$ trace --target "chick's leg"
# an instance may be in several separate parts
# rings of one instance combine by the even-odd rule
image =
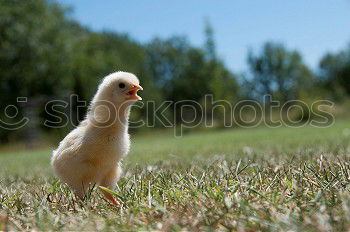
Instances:
[[[77,180],[76,183],[70,183],[68,184],[71,189],[73,190],[75,197],[81,200],[84,200],[86,195],[85,196],[86,192],[90,186],[89,184],[85,183],[82,180],[80,184],[79,182],[81,181]]]
[[[107,173],[107,174],[103,179],[100,185],[102,186],[110,189],[115,187],[116,183],[119,178],[121,174],[121,169],[119,165],[118,167],[114,169]],[[104,195],[109,201],[116,206],[120,206],[121,204],[115,199],[113,195],[101,189],[101,190]]]
[[[79,190],[75,190],[77,191],[74,191],[74,196],[75,194],[76,198],[79,198],[80,200],[84,200],[84,196],[85,196],[83,191]]]
[[[102,192],[106,198],[107,199],[110,201],[111,201],[112,204],[116,206],[121,206],[121,204],[109,193],[101,189]]]

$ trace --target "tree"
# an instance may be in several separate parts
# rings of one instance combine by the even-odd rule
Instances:
[[[205,36],[205,52],[207,60],[212,61],[216,60],[217,59],[216,50],[216,46],[214,36],[214,30],[212,26],[208,20],[206,20],[205,23],[205,28],[204,32]]]
[[[265,95],[272,95],[274,98],[283,102],[294,99],[299,99],[301,91],[311,88],[313,79],[312,74],[308,67],[303,63],[301,55],[296,51],[289,51],[281,44],[269,43],[264,44],[261,53],[257,55],[252,52],[249,53],[248,58],[248,63],[252,77],[248,81],[253,89],[252,93],[253,97],[261,99]]]
[[[208,50],[204,49],[191,47],[185,38],[181,37],[173,37],[167,40],[154,39],[147,47],[147,56],[146,60],[147,68],[150,72],[156,86],[162,93],[164,99],[176,102],[184,100],[189,100],[204,104],[205,95],[212,94],[216,100],[227,100],[232,101],[236,99],[238,88],[234,75],[225,67],[223,63],[216,59],[215,54],[213,35],[210,35],[212,49],[210,49],[211,55],[207,54]],[[176,115],[176,121],[181,122],[180,115]],[[181,108],[182,105],[178,103],[176,107]],[[178,112],[178,109],[172,109]]]
[[[58,94],[71,86],[70,71],[69,65],[71,56],[71,40],[72,36],[70,28],[72,24],[71,20],[67,19],[66,13],[67,11],[55,3],[42,0],[28,0],[24,1],[18,0],[8,1],[2,0],[0,10],[0,86],[1,98],[0,107],[1,109],[10,103],[19,106],[16,101],[17,97],[28,97],[28,102],[20,112],[25,115],[32,115],[37,117],[37,106],[41,103],[42,96],[48,95],[53,96]],[[25,127],[30,131],[35,133],[27,134],[26,138],[33,138],[37,133],[35,129],[37,119],[33,118],[30,120],[31,126]],[[19,130],[14,132],[4,131],[0,134],[0,139],[8,139],[10,134],[19,134],[23,131]],[[0,117],[3,117],[3,110],[1,110]],[[17,118],[21,115],[17,113]]]
[[[214,30],[212,26],[208,20],[206,20],[204,29],[205,41],[204,47],[205,57],[207,62],[205,71],[208,78],[208,89],[207,93],[212,95],[218,100],[227,100],[231,102],[235,101],[239,95],[238,90],[238,86],[235,75],[228,70],[225,66],[223,61],[218,58],[216,50],[216,45],[214,35]]]
[[[43,0],[29,0],[25,1],[17,0],[12,1],[1,1],[0,15],[0,26],[1,30],[0,35],[0,68],[1,88],[7,101],[12,101],[18,96],[38,96],[44,94],[51,94],[59,92],[63,88],[69,86],[69,79],[65,78],[69,69],[70,51],[71,47],[70,38],[71,31],[69,30],[71,22],[65,18],[66,11],[55,3],[47,2]],[[17,90],[15,93],[13,89]]]
[[[348,49],[339,52],[335,54],[327,53],[321,60],[319,65],[320,67],[320,71],[318,77],[321,84],[325,89],[327,89],[336,100],[340,100],[346,95],[350,95],[350,45]]]

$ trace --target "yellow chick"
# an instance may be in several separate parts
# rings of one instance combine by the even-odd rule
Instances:
[[[83,199],[88,188],[92,185],[97,185],[112,189],[116,184],[122,173],[121,164],[122,158],[129,152],[130,144],[130,140],[128,132],[128,121],[131,105],[142,98],[137,95],[138,90],[142,90],[138,79],[134,74],[125,72],[115,72],[105,77],[99,87],[91,103],[85,120],[81,122],[79,126],[70,132],[60,143],[57,149],[53,151],[51,162],[55,175],[63,182],[69,186],[79,198]],[[106,198],[116,205],[119,205],[115,198],[107,192],[102,190]]]

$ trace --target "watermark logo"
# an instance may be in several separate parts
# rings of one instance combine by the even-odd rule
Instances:
[[[335,120],[332,110],[335,106],[333,102],[326,100],[321,100],[315,101],[310,104],[300,100],[291,100],[282,104],[278,101],[272,99],[272,96],[266,95],[262,103],[254,100],[243,100],[233,103],[226,100],[216,100],[213,95],[205,95],[202,103],[193,100],[171,101],[165,101],[161,102],[149,101],[137,102],[133,104],[126,102],[122,104],[117,104],[113,102],[105,101],[94,102],[88,109],[85,119],[86,123],[90,123],[93,127],[100,128],[106,128],[117,125],[126,126],[133,128],[147,127],[152,128],[157,127],[174,128],[174,135],[177,137],[182,136],[185,130],[193,129],[199,127],[209,128],[216,127],[219,122],[221,127],[229,128],[233,127],[252,128],[260,126],[265,126],[271,128],[276,128],[284,126],[288,127],[297,128],[307,125],[320,128],[332,126]],[[45,113],[49,116],[43,123],[44,126],[50,128],[63,128],[69,125],[75,127],[79,125],[80,109],[88,106],[87,102],[81,101],[77,95],[71,95],[68,101],[60,100],[50,100],[44,106]],[[8,105],[3,110],[4,117],[0,122],[0,128],[7,130],[15,130],[23,128],[30,122],[31,118],[25,116],[19,117],[19,108],[15,105]],[[129,116],[130,110],[142,112],[143,117],[134,118]],[[26,104],[29,99],[22,97],[18,97],[16,103]]]

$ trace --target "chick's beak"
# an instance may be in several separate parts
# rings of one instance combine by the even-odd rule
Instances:
[[[137,93],[139,90],[143,90],[143,88],[139,85],[134,85],[126,91],[127,99],[128,100],[142,100],[142,98],[141,97],[137,95]]]

